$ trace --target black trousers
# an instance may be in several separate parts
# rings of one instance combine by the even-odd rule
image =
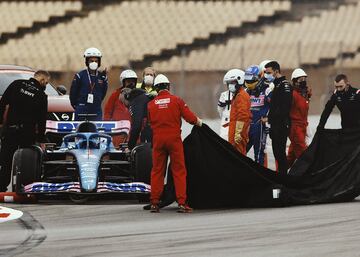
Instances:
[[[288,163],[286,153],[286,146],[287,138],[289,134],[289,127],[285,125],[281,124],[271,124],[270,131],[270,137],[272,140],[272,148],[275,159],[277,161],[279,174],[283,174],[286,175],[289,167],[288,168]]]
[[[1,168],[0,173],[0,192],[6,192],[11,180],[12,162],[14,153],[17,149],[22,148],[29,147],[35,143],[34,136],[33,134],[29,134],[27,131],[15,129],[8,128],[3,132],[1,140],[0,161]]]

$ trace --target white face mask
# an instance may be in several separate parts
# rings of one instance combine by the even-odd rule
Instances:
[[[97,70],[98,68],[98,63],[96,62],[91,62],[89,65],[89,69],[93,70]]]
[[[236,91],[236,84],[228,84],[229,91],[233,93],[237,92]]]
[[[146,75],[145,77],[144,75],[144,81],[145,85],[153,85],[154,79],[154,77],[150,75]]]

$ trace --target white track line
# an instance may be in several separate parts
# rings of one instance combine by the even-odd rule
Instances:
[[[21,218],[23,216],[23,212],[9,208],[8,208],[1,206],[0,207],[0,223]]]

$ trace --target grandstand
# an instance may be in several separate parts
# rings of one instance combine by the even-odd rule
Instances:
[[[309,70],[311,84],[317,85],[314,89],[314,103],[311,108],[312,113],[318,113],[322,108],[322,103],[329,89],[330,77],[340,70],[351,69],[350,77],[360,78],[355,70],[360,68],[360,34],[356,26],[360,21],[360,0],[332,0],[326,1],[294,0],[190,1],[138,0],[132,1],[72,0],[24,1],[5,0],[0,2],[0,13],[2,20],[0,27],[0,49],[1,63],[25,65],[37,68],[45,68],[57,74],[59,82],[69,85],[73,74],[84,67],[82,53],[88,47],[97,46],[103,53],[103,66],[110,67],[111,82],[116,86],[119,70],[125,67],[132,67],[139,71],[145,66],[152,65],[158,70],[169,74],[177,89],[177,93],[196,105],[195,111],[210,117],[216,117],[214,104],[221,88],[222,74],[228,69],[235,67],[244,68],[249,65],[258,63],[264,59],[277,59],[287,75],[296,67],[302,67]],[[187,90],[192,90],[197,86],[196,94],[201,94],[206,100],[202,107],[196,100],[197,95],[186,95]],[[212,109],[205,112],[201,109]]]

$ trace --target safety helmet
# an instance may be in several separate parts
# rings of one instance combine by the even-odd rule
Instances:
[[[100,50],[94,47],[92,47],[87,49],[86,49],[84,53],[84,58],[92,57],[96,57],[101,58],[102,56],[101,52],[99,51]]]
[[[245,81],[252,81],[259,80],[260,71],[259,66],[255,65],[253,65],[249,67],[245,70]]]
[[[291,80],[296,79],[300,77],[307,77],[307,75],[304,70],[300,68],[296,68],[292,73],[291,78]]]
[[[98,65],[100,68],[101,64],[101,61],[102,53],[99,51],[100,50],[94,47],[89,47],[91,48],[87,48],[84,53],[85,63],[87,67],[88,65],[88,59],[92,57],[97,57],[99,61]]]
[[[273,60],[266,60],[262,61],[259,65],[260,74],[261,72],[262,74],[265,70],[265,68],[266,64],[267,64]]]
[[[136,79],[138,78],[136,73],[132,70],[131,69],[127,69],[127,70],[122,71],[119,78],[120,78],[120,83],[123,84],[123,81],[126,79]]]
[[[249,67],[245,70],[245,86],[250,90],[254,90],[256,87],[258,83],[260,76],[260,70],[258,66],[257,65],[253,65]]]
[[[239,69],[231,69],[224,75],[223,82],[225,84],[227,84],[231,82],[236,81],[238,85],[242,85],[244,84],[245,76],[245,72]]]
[[[162,74],[160,74],[156,76],[154,80],[154,87],[157,92],[159,92],[161,90],[167,89],[167,91],[170,87],[170,82],[166,76]]]
[[[127,69],[127,70],[122,71],[119,78],[120,80],[121,89],[123,86],[124,88],[124,80],[127,79],[135,79],[137,82],[137,78],[138,78],[136,73],[132,70],[131,69]],[[136,87],[136,82],[135,85]]]
[[[168,79],[165,75],[161,74],[160,74],[156,76],[154,81],[154,85],[155,87],[161,84],[170,84],[170,83]]]

